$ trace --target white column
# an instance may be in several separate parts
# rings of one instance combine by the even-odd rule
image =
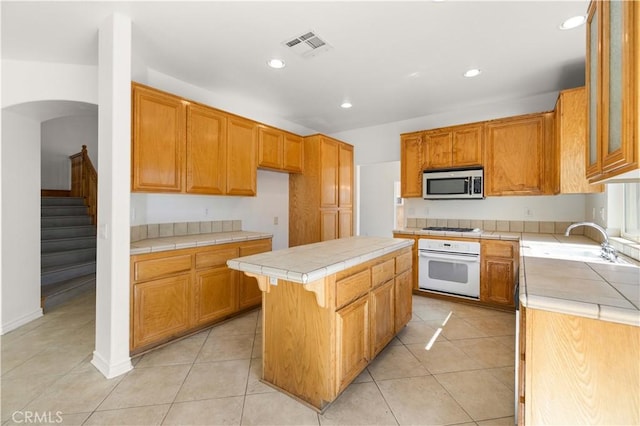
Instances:
[[[98,73],[99,125],[98,148],[99,164],[98,177],[98,221],[96,295],[96,343],[92,364],[109,379],[133,369],[129,355],[129,262],[130,240],[129,219],[130,197],[131,73],[131,21],[129,17],[115,14],[105,20],[99,31],[99,62]]]

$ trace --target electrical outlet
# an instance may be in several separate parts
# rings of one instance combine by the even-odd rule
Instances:
[[[207,216],[209,215],[209,210],[210,209],[206,208],[204,210],[204,215]]]
[[[596,218],[596,209],[594,206],[592,209],[592,220],[595,220]]]
[[[605,219],[605,209],[606,208],[602,207],[600,209],[600,219],[604,221]]]
[[[525,208],[525,215],[526,217],[530,217],[534,216],[534,213],[532,209],[530,208]]]
[[[279,220],[278,216],[274,216],[273,220],[273,224],[276,225],[278,225]]]

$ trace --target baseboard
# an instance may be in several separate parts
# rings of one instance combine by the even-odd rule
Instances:
[[[41,196],[44,197],[70,197],[71,195],[71,191],[69,190],[47,189],[41,189]]]
[[[93,353],[93,358],[90,363],[95,367],[108,379],[110,379],[121,375],[133,369],[133,366],[129,357],[121,362],[114,365],[110,365],[100,354],[95,351]]]
[[[0,335],[3,335],[24,325],[42,316],[43,312],[42,308],[38,308],[33,312],[8,322],[1,325],[0,330]]]

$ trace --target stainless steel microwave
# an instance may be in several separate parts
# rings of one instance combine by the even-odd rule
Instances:
[[[484,195],[483,168],[479,167],[473,168],[460,168],[429,170],[423,171],[423,199],[483,199]]]

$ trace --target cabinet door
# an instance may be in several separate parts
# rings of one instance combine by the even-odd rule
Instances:
[[[353,236],[353,214],[351,209],[342,209],[342,208],[338,210],[338,238],[342,238],[349,237]]]
[[[538,195],[544,193],[545,119],[542,114],[512,119],[492,121],[486,124],[486,156],[485,167],[487,172],[485,176],[486,180],[485,191],[486,195]]]
[[[401,196],[405,198],[414,197],[422,197],[423,158],[422,157],[422,134],[410,134],[401,136]]]
[[[592,1],[589,7],[587,21],[586,85],[588,100],[588,119],[587,138],[588,144],[586,150],[586,178],[597,178],[601,173],[600,154],[601,149],[599,133],[600,105],[599,101],[601,88],[600,79],[600,68],[599,68],[601,52],[600,35],[600,18],[599,1]]]
[[[283,166],[284,170],[295,173],[303,173],[304,149],[303,138],[292,134],[284,133],[284,143]]]
[[[338,392],[346,387],[366,366],[368,362],[370,353],[369,326],[369,295],[366,295],[336,312],[336,335],[337,376]]]
[[[256,124],[254,122],[237,117],[228,117],[228,124],[227,151],[227,194],[232,195],[239,195],[252,196],[256,195],[257,169],[257,156],[256,152],[257,140]]]
[[[191,285],[190,274],[183,274],[172,277],[163,278],[135,284],[133,288],[132,307],[133,315],[132,350],[147,345],[165,340],[189,328],[190,304],[190,297],[189,293]]]
[[[395,278],[395,284],[394,288],[395,294],[395,333],[397,333],[411,320],[412,314],[412,269],[408,269]]]
[[[331,240],[339,238],[339,232],[338,209],[320,209],[320,241],[324,241]]]
[[[258,126],[258,166],[261,167],[276,169],[282,169],[283,165],[283,157],[284,135],[281,131],[264,126]]]
[[[482,165],[482,139],[483,129],[482,125],[475,125],[454,129],[452,139],[452,166],[455,167]]]
[[[354,168],[353,163],[354,159],[353,154],[353,147],[345,144],[339,144],[339,169],[338,192],[339,196],[338,203],[340,208],[351,208],[353,203],[353,170]]]
[[[322,137],[320,145],[320,160],[321,164],[320,169],[320,207],[338,207],[339,163],[339,142]]]
[[[181,192],[184,186],[183,178],[185,142],[185,104],[180,98],[148,88],[133,85],[132,148],[132,191],[167,192]]]
[[[187,132],[186,155],[186,192],[202,194],[224,194],[226,187],[225,183],[226,171],[226,116],[216,110],[197,105],[189,104],[187,108]]]
[[[513,260],[504,258],[490,258],[482,259],[480,301],[489,302],[510,306],[514,306],[513,294],[515,281],[514,266]]]
[[[257,280],[240,272],[239,275],[239,306],[241,309],[260,305],[262,301],[262,293],[258,286]],[[267,240],[241,246],[240,249],[240,257],[271,251],[271,240]]]
[[[394,280],[392,279],[383,284],[371,291],[370,296],[371,342],[371,360],[375,357],[395,335],[395,313]]]
[[[233,313],[237,310],[237,282],[238,272],[224,266],[196,272],[195,299],[195,320],[197,325],[205,324]]]
[[[446,168],[451,167],[452,155],[452,133],[448,130],[442,131],[426,132],[424,136],[423,153],[424,169]]]

